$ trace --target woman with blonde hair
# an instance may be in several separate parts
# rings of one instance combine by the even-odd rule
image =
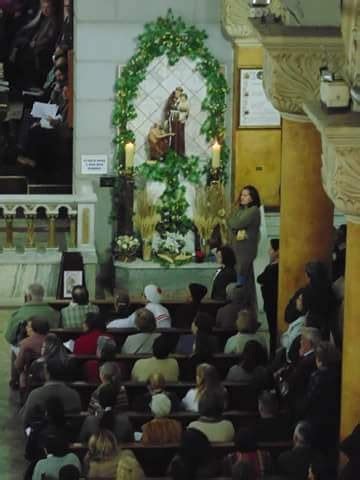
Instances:
[[[236,321],[236,325],[238,333],[228,339],[225,345],[224,353],[229,354],[241,354],[243,351],[248,341],[254,340],[261,344],[267,352],[267,345],[265,339],[263,335],[259,330],[260,325],[257,321],[255,313],[249,309],[243,309],[238,313],[238,317]]]
[[[210,391],[210,392],[221,391],[224,395],[226,400],[227,393],[226,390],[222,385],[217,371],[215,367],[207,363],[203,363],[198,365],[196,371],[196,387],[189,390],[184,398],[183,397],[182,403],[186,411],[198,412],[198,407],[200,399],[204,393]]]
[[[141,466],[136,458],[134,454],[131,450],[123,450],[120,454],[120,458],[118,463],[116,480],[145,480],[145,475],[143,470]]]
[[[88,480],[93,479],[97,479],[97,480],[109,478],[115,478],[117,473],[117,468],[120,458],[120,454],[117,441],[113,433],[107,430],[100,430],[99,432],[91,436],[88,443],[88,452],[84,460],[84,469],[86,473],[86,477]]]

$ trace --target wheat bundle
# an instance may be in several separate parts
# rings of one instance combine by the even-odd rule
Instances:
[[[136,203],[136,211],[134,215],[134,227],[139,233],[143,241],[151,241],[155,233],[156,227],[160,220],[160,216],[157,211],[153,197],[149,195],[146,189],[136,191],[135,199]]]
[[[209,241],[215,227],[219,225],[223,241],[225,243],[227,236],[227,229],[226,220],[228,209],[223,185],[219,184],[212,184],[209,186],[199,188],[196,195],[193,221],[198,230],[200,236],[205,242]]]

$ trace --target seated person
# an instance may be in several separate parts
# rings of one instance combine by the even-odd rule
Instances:
[[[254,312],[251,310],[242,310],[238,313],[238,317],[236,321],[236,325],[238,332],[237,334],[229,338],[228,339],[225,345],[224,353],[231,354],[238,353],[236,354],[241,354],[247,342],[251,340],[257,341],[259,343],[264,347],[265,351],[267,351],[267,347],[266,342],[262,333],[258,331],[260,326],[256,319]]]
[[[216,326],[219,328],[234,330],[236,329],[236,321],[238,317],[239,312],[244,309],[249,308],[250,302],[250,297],[248,292],[248,288],[244,285],[239,285],[235,283],[229,283],[226,288],[226,293],[227,299],[229,303],[218,309],[216,317]]]
[[[74,363],[70,357],[68,352],[57,335],[53,333],[48,333],[45,337],[41,351],[41,357],[37,359],[31,364],[29,373],[32,377],[32,380],[41,383],[45,383],[45,363],[51,363],[54,368],[58,371],[62,379],[69,379],[74,371],[72,363]]]
[[[216,255],[217,261],[220,265],[220,267],[215,274],[213,280],[211,296],[212,299],[226,301],[226,288],[228,284],[237,282],[237,276],[235,268],[236,260],[235,255],[233,249],[229,246],[225,245],[225,246],[219,248]]]
[[[218,373],[215,367],[208,364],[204,363],[197,366],[196,371],[196,387],[189,390],[185,396],[182,400],[182,404],[186,411],[199,412],[199,401],[202,396],[205,392],[209,392],[218,391],[222,392],[226,402],[227,391],[222,385],[220,381]]]
[[[179,376],[179,368],[177,360],[173,358],[169,358],[172,349],[172,345],[169,341],[166,335],[162,335],[156,339],[153,344],[153,357],[141,359],[136,361],[132,370],[131,375],[132,380],[142,382],[147,382],[151,374],[158,373],[162,374],[167,382],[174,382],[178,380]]]
[[[336,448],[339,434],[340,412],[340,355],[337,349],[329,342],[322,342],[315,348],[315,355],[316,369],[311,375],[304,397],[296,399],[296,410],[299,418],[304,419],[310,422],[313,428],[314,438],[314,443],[318,448],[325,449]]]
[[[235,435],[235,451],[226,456],[223,462],[223,472],[225,476],[231,475],[234,466],[241,462],[245,462],[249,464],[253,467],[256,474],[255,479],[259,478],[263,478],[266,474],[271,473],[272,465],[271,457],[269,452],[258,449],[256,437],[250,429],[240,428]]]
[[[41,355],[43,345],[46,335],[49,330],[49,326],[48,321],[41,317],[32,317],[27,321],[26,328],[27,337],[19,342],[20,349],[15,361],[15,368],[17,369],[20,376],[20,386],[25,388],[27,384],[27,379],[26,379],[32,363],[35,359]]]
[[[49,437],[54,436],[59,436],[69,441],[72,435],[73,428],[70,422],[67,421],[65,415],[64,406],[61,400],[56,397],[51,397],[46,401],[44,411],[39,412],[39,421],[33,423],[31,427],[26,430],[27,438],[25,452],[25,458],[29,461],[33,462],[41,459],[46,456],[46,442]]]
[[[41,0],[38,14],[18,32],[14,39],[9,58],[11,69],[11,80],[13,85],[24,88],[42,85],[51,66],[51,55],[54,49],[59,30],[59,21],[57,7],[55,0]]]
[[[90,415],[86,417],[82,426],[79,436],[79,441],[86,444],[91,436],[105,429],[111,431],[115,436],[119,443],[124,443],[133,441],[133,429],[128,417],[125,413],[116,413],[115,409],[117,400],[118,391],[114,385],[110,384],[105,384],[100,387],[98,395],[98,400],[102,410],[102,414],[98,415]]]
[[[180,422],[176,420],[167,418],[169,416],[171,409],[171,401],[165,393],[162,392],[152,395],[150,404],[150,408],[155,418],[142,426],[142,430],[143,432],[141,442],[144,444],[161,444],[165,445],[169,443],[178,443],[181,441],[182,433],[182,426]]]
[[[48,399],[55,396],[63,402],[65,413],[79,413],[81,410],[81,404],[80,397],[77,391],[69,387],[59,379],[59,371],[57,366],[53,366],[51,362],[46,364],[46,381],[44,385],[31,391],[24,405],[20,411],[20,415],[22,419],[25,428],[30,425],[39,418],[39,410],[44,411],[46,403]]]
[[[121,349],[122,354],[142,354],[152,353],[153,344],[156,338],[160,336],[160,333],[155,333],[156,325],[154,314],[149,310],[145,308],[141,308],[135,311],[135,325],[140,333],[129,335],[126,339]]]
[[[183,433],[179,450],[171,462],[169,469],[172,480],[198,479],[204,479],[216,477],[221,472],[221,467],[219,463],[212,454],[211,445],[206,435],[197,429],[187,428]]]
[[[303,313],[297,319],[290,323],[286,331],[281,334],[280,340],[280,344],[283,350],[282,352],[276,351],[276,357],[285,354],[286,361],[297,361],[298,340],[301,335],[302,328],[307,324],[308,308],[306,303],[305,294],[300,293],[296,300],[296,310]]]
[[[131,315],[132,311],[130,305],[130,299],[128,291],[124,289],[120,289],[118,290],[117,290],[114,296],[114,311],[116,312],[118,320],[119,319],[123,319],[127,318]]]
[[[81,473],[75,466],[71,465],[64,465],[59,471],[59,480],[80,480],[80,477]]]
[[[232,442],[234,438],[235,432],[233,425],[230,420],[223,420],[222,415],[225,404],[225,397],[222,391],[213,391],[211,392],[205,392],[199,400],[199,412],[200,416],[199,419],[189,424],[188,428],[193,428],[198,430],[205,434],[210,442]]]
[[[348,458],[348,462],[341,471],[340,480],[357,480],[359,474],[360,462],[360,425],[358,424],[354,429],[351,434],[346,437],[340,444],[340,451]]]
[[[288,415],[280,414],[279,411],[279,400],[275,390],[269,391],[264,390],[258,397],[258,405],[259,417],[252,428],[253,431],[258,442],[279,441],[289,440],[292,436],[291,422]]]
[[[149,377],[148,384],[148,392],[135,398],[133,405],[134,410],[141,412],[151,412],[151,403],[153,396],[161,393],[166,395],[169,399],[171,403],[171,408],[170,413],[174,412],[179,411],[181,406],[178,398],[175,393],[166,391],[166,384],[165,379],[163,375],[158,373],[154,373]]]
[[[300,340],[299,355],[298,360],[289,365],[287,364],[275,372],[274,375],[275,380],[279,382],[280,390],[282,396],[287,398],[293,407],[299,398],[303,398],[307,390],[311,375],[316,370],[315,350],[321,340],[321,335],[318,329],[311,327],[303,327]]]
[[[192,334],[181,335],[176,348],[176,353],[188,355],[197,352],[197,348],[199,341],[208,345],[207,352],[208,350],[211,356],[219,350],[217,337],[212,334],[213,318],[208,314],[204,312],[198,312],[195,317],[191,325]]]
[[[72,299],[69,305],[61,310],[61,322],[63,328],[82,328],[88,313],[99,313],[99,307],[89,302],[89,295],[88,291],[85,286],[79,285],[75,285],[72,289],[71,295]]]
[[[107,336],[102,336],[102,335],[97,338],[96,360],[94,359],[88,360],[81,364],[81,370],[84,378],[87,382],[92,383],[99,383],[99,370],[105,362],[109,362],[114,364],[116,368],[122,370],[121,363],[116,361],[117,347],[116,341],[114,339]]]
[[[242,354],[240,357],[240,363],[231,367],[228,372],[225,380],[229,382],[234,382],[245,385],[251,385],[255,387],[260,387],[264,382],[266,378],[266,371],[265,367],[267,360],[267,356],[266,352],[260,343],[254,340],[250,340],[246,344]]]
[[[169,312],[165,306],[161,305],[161,289],[155,285],[150,284],[145,287],[144,291],[144,295],[147,302],[145,308],[151,311],[154,315],[156,323],[156,328],[171,328],[171,320]],[[127,318],[123,318],[114,320],[110,322],[107,326],[107,328],[133,328],[135,325],[135,312]]]
[[[189,327],[193,321],[196,315],[201,309],[201,303],[202,299],[206,296],[207,292],[207,288],[203,285],[196,283],[190,283],[188,287],[190,295],[189,296],[188,303],[179,306],[175,312],[175,316],[173,320],[173,326],[178,328]]]
[[[133,452],[134,451],[128,450],[121,450],[117,468],[117,473],[116,480],[145,480],[145,475],[143,470],[136,457]]]
[[[308,477],[309,466],[319,459],[319,454],[312,446],[312,431],[311,426],[308,422],[300,421],[295,428],[293,438],[293,446],[292,450],[281,453],[278,459],[278,465],[279,473],[287,478],[294,480],[306,480]]]
[[[107,336],[112,337],[106,331],[106,325],[105,318],[103,314],[89,313],[86,316],[83,326],[85,333],[81,334],[75,341],[74,348],[74,355],[95,355],[97,351],[98,338],[102,336]]]
[[[99,372],[100,381],[101,383],[93,393],[92,393],[89,404],[88,409],[89,414],[94,415],[101,415],[104,410],[99,400],[100,391],[104,385],[112,385],[117,391],[116,403],[114,407],[115,411],[126,411],[129,407],[128,396],[125,387],[121,383],[121,371],[116,362],[106,362],[100,367]]]
[[[10,344],[15,345],[18,343],[18,335],[20,326],[28,321],[32,317],[40,317],[47,320],[51,329],[59,327],[60,313],[51,307],[43,301],[45,292],[42,285],[33,283],[29,286],[25,295],[25,304],[15,311],[11,316],[9,320],[4,334],[5,338]]]
[[[84,459],[84,470],[85,478],[89,480],[114,479],[116,478],[117,468],[120,458],[121,453],[116,438],[112,432],[105,429],[98,432],[90,437],[88,444],[88,451]]]
[[[62,467],[70,465],[74,466],[80,473],[82,468],[78,457],[73,453],[69,451],[69,444],[67,439],[60,435],[49,435],[46,442],[45,448],[47,457],[38,461],[35,466],[32,478],[32,480],[41,480],[44,478],[59,478],[59,472]]]

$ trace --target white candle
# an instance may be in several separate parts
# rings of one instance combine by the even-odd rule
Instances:
[[[130,169],[133,168],[135,151],[135,147],[134,143],[130,142],[125,144],[125,167],[126,169]]]
[[[215,169],[219,168],[220,166],[220,158],[221,146],[216,140],[212,147],[212,168]]]
[[[120,78],[121,77],[122,69],[122,65],[118,65],[117,68],[117,78]]]

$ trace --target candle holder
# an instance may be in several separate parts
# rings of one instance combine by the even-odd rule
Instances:
[[[123,172],[124,172],[123,174],[127,179],[132,180],[134,176],[135,171],[134,167],[126,168],[125,168]]]
[[[210,169],[210,182],[212,183],[216,183],[220,181],[220,168],[216,168],[212,167]]]

